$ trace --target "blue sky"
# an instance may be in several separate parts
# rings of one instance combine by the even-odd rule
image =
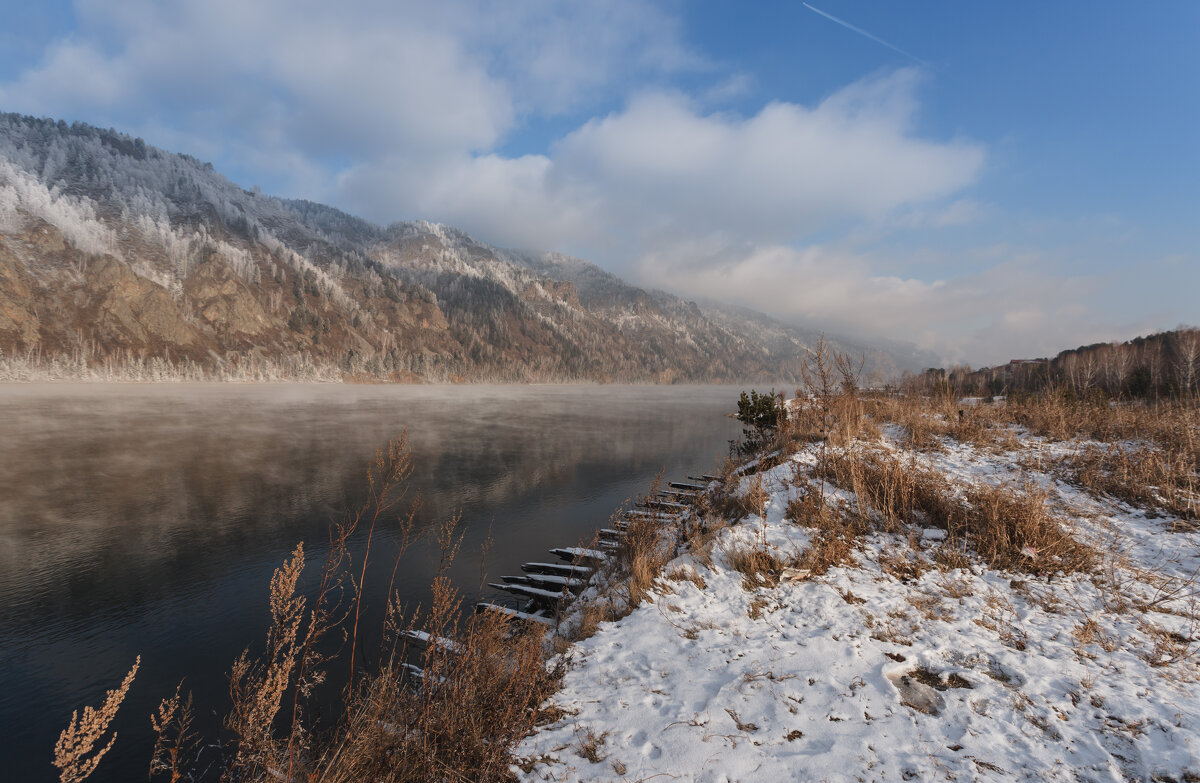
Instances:
[[[1200,321],[1200,2],[991,3],[819,1],[808,3],[648,2],[558,3],[547,0],[406,2],[285,0],[92,0],[6,3],[0,39],[0,109],[117,127],[159,146],[210,160],[233,181],[279,195],[317,199],[380,222],[419,218],[450,223],[498,245],[576,253],[636,282],[690,296],[734,300],[791,321],[844,334],[905,341],[976,366]]]

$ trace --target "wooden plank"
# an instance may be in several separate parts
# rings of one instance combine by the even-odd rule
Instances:
[[[551,590],[520,584],[496,583],[487,583],[492,588],[548,603],[556,603],[570,597],[568,592],[564,590]]]
[[[412,682],[419,686],[423,686],[426,678],[425,672],[421,667],[408,663],[401,663],[401,669],[404,675]],[[437,682],[442,683],[446,682],[446,677],[439,677]]]
[[[501,576],[503,581],[515,584],[525,584],[533,586],[565,588],[575,592],[582,591],[588,584],[587,580],[568,576],[548,574],[534,574],[525,576]]]
[[[700,496],[701,492],[690,490],[668,489],[658,491],[656,496],[687,498],[695,498]]]
[[[578,564],[545,563],[539,562],[525,563],[521,566],[522,570],[529,574],[553,574],[567,576],[589,576],[594,573],[594,567]]]
[[[481,601],[476,604],[476,612],[491,611],[519,620],[529,622],[534,622],[548,627],[552,627],[556,624],[552,618],[531,614],[500,605],[485,601]]]
[[[554,586],[561,588],[565,587],[570,590],[577,592],[587,587],[589,580],[585,579],[556,575],[544,574],[546,575],[533,575],[530,577],[536,584]]]
[[[678,514],[674,514],[643,509],[636,509],[624,512],[623,517],[627,519],[665,521],[673,521],[678,519]]]
[[[402,632],[402,636],[408,641],[409,645],[422,651],[427,650],[431,641],[449,652],[454,653],[458,653],[458,645],[454,640],[441,637],[435,637],[425,631],[412,629],[409,629]]]
[[[683,490],[690,490],[698,492],[704,491],[707,487],[703,485],[683,482],[669,482],[668,486],[671,488]]]
[[[600,563],[608,559],[608,555],[600,550],[581,547],[560,547],[551,549],[550,548],[549,552],[569,563],[588,562]]]
[[[654,499],[646,499],[640,506],[652,509],[672,509],[680,511],[684,511],[689,507],[684,504]]]

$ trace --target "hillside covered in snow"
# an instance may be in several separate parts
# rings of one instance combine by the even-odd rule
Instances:
[[[552,254],[506,251],[482,243],[453,228],[425,222],[378,226],[324,205],[280,199],[241,189],[193,157],[169,153],[113,130],[9,114],[0,116],[0,378],[258,379],[289,378],[425,381],[562,381],[711,382],[750,379],[793,381],[815,335],[756,314],[700,306],[665,293],[638,289],[584,261]],[[841,347],[867,356],[869,370],[882,377],[917,368],[918,358],[845,344]]]
[[[674,552],[638,609],[575,643],[562,690],[547,709],[555,718],[516,748],[522,780],[856,781],[923,780],[1186,781],[1200,780],[1200,452],[1195,407],[1094,406],[1047,401],[987,405],[941,400],[811,400],[794,406],[791,432],[757,472],[716,481],[694,515],[673,532]],[[838,422],[823,439],[815,434],[830,416]]]

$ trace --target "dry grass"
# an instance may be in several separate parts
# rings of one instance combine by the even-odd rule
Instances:
[[[913,552],[901,549],[886,551],[880,554],[879,563],[883,571],[902,583],[907,583],[917,579],[929,568],[929,562]]]
[[[752,600],[747,612],[749,618],[755,620],[761,619],[764,608],[765,609],[769,606],[769,602],[763,598],[759,597]]]
[[[666,574],[665,578],[671,581],[678,582],[689,581],[699,589],[703,590],[707,588],[707,583],[699,573],[694,568],[682,566],[677,566]]]
[[[264,655],[258,660],[251,659],[248,648],[234,662],[230,676],[230,694],[233,708],[224,725],[235,736],[234,767],[247,770],[287,768],[287,743],[281,745],[274,730],[274,725],[290,685],[292,674],[298,663],[306,601],[294,591],[305,564],[303,548],[301,543],[294,550],[290,559],[273,573],[269,590],[271,621]]]
[[[1095,657],[1084,652],[1083,648],[1092,645],[1096,645],[1105,652],[1113,652],[1121,646],[1121,639],[1106,634],[1098,623],[1090,618],[1077,624],[1072,631],[1072,635],[1078,643],[1076,654],[1080,657]]]
[[[576,754],[594,764],[602,762],[605,758],[601,751],[608,733],[597,735],[591,728],[581,731],[576,748]]]
[[[968,538],[973,548],[990,566],[1042,573],[1085,571],[1090,569],[1096,561],[1095,551],[1075,539],[1064,527],[1064,523],[1052,514],[1046,503],[1046,492],[1035,486],[1000,485],[968,488],[966,512],[961,529],[951,528],[951,536],[962,533]]]
[[[823,575],[831,568],[841,566],[853,566],[857,562],[854,556],[855,545],[853,537],[836,531],[820,530],[813,538],[809,545],[795,561],[795,566],[809,570],[812,575]]]
[[[661,522],[649,519],[631,521],[618,551],[615,564],[618,580],[624,583],[624,590],[631,610],[647,599],[667,562],[674,556],[673,541],[665,540],[663,526]]]
[[[192,728],[194,715],[192,697],[190,693],[184,698],[181,694],[182,682],[172,696],[163,699],[156,713],[151,716],[151,725],[156,737],[150,763],[150,779],[165,773],[170,783],[175,783],[185,777],[194,759],[193,755],[199,746],[199,740]]]
[[[886,532],[903,532],[909,524],[949,529],[962,518],[964,511],[945,475],[920,465],[914,458],[904,458],[894,454],[863,449],[830,453],[817,467],[817,474],[855,494],[857,517],[862,529],[880,529]]]
[[[858,535],[862,532],[853,519],[847,520],[838,508],[822,497],[821,493],[811,486],[805,484],[797,487],[798,494],[788,504],[784,517],[790,521],[813,529],[814,533],[809,545],[790,565],[802,569],[808,569],[812,575],[824,575],[831,567],[855,564],[854,552]]]
[[[731,546],[722,551],[730,568],[743,575],[743,588],[751,592],[760,587],[774,587],[778,585],[780,576],[785,564],[777,555],[765,546],[757,543],[749,545]]]
[[[985,610],[982,616],[973,622],[996,633],[1001,642],[1019,651],[1025,650],[1028,640],[1028,635],[1021,626],[1019,616],[1016,610],[1008,599],[999,593],[993,592],[988,595],[985,604]]]
[[[442,525],[437,537],[441,553],[429,610],[419,617],[403,618],[395,595],[389,605],[385,654],[374,670],[364,672],[344,693],[345,713],[333,725],[320,730],[310,724],[289,730],[293,752],[272,731],[277,723],[268,714],[277,701],[271,659],[252,676],[240,675],[244,668],[235,664],[234,681],[261,685],[234,691],[234,702],[239,751],[226,774],[227,779],[264,781],[280,779],[349,783],[353,781],[474,780],[510,780],[511,749],[539,720],[538,708],[556,688],[561,668],[547,668],[542,628],[531,628],[494,613],[463,615],[463,600],[447,576],[461,537],[456,533],[456,518]],[[286,640],[299,634],[293,616],[302,609],[288,592],[299,563],[294,555],[272,579],[273,626],[267,650],[284,658],[293,647]],[[428,644],[421,660],[422,678],[415,688],[408,685],[403,667],[404,647],[399,630],[418,624],[436,639],[449,639],[449,644]]]
[[[718,487],[704,496],[705,509],[710,516],[728,523],[735,523],[756,512],[753,500],[746,494],[739,492],[740,478],[736,476],[729,476],[724,479]]]
[[[1142,441],[1153,443],[1166,452],[1178,455],[1194,466],[1200,458],[1200,412],[1195,401],[1173,401],[1156,404],[1134,403],[1078,402],[1070,401],[1061,395],[1048,394],[1041,397],[1009,400],[1003,407],[1005,417],[1014,423],[1025,427],[1034,434],[1057,440],[1083,438],[1108,443],[1123,441]]]
[[[857,537],[871,530],[907,534],[917,546],[912,528],[937,527],[948,531],[947,541],[936,550],[935,561],[944,569],[962,568],[970,563],[965,545],[991,566],[1040,573],[1083,571],[1096,565],[1096,553],[1078,541],[1049,508],[1045,492],[1033,485],[955,486],[941,473],[918,463],[917,459],[870,446],[883,423],[900,424],[912,449],[939,449],[948,438],[987,448],[1014,448],[1013,427],[1023,427],[1048,437],[1090,437],[1105,441],[1136,437],[1154,445],[1143,449],[1088,449],[1074,462],[1081,484],[1141,503],[1154,502],[1182,518],[1195,518],[1198,503],[1196,458],[1200,420],[1193,405],[1174,404],[1157,408],[1135,405],[1101,406],[1069,402],[1053,395],[998,404],[960,405],[954,397],[896,397],[880,395],[844,394],[810,398],[793,417],[793,432],[802,440],[824,438],[812,476],[824,479],[854,495],[851,509],[835,509],[798,474],[799,494],[789,503],[786,518],[817,530],[801,564],[820,574],[833,565],[850,562]],[[891,560],[899,578],[911,578],[912,568]]]
[[[1194,474],[1200,461],[1200,412],[1196,400],[1170,401],[1154,404],[1133,402],[1079,401],[1053,391],[1037,396],[1011,397],[1000,403],[963,404],[952,395],[906,396],[866,395],[859,398],[867,422],[898,424],[907,434],[907,446],[917,449],[939,449],[946,438],[986,448],[1015,448],[1012,427],[1023,428],[1032,434],[1056,441],[1086,439],[1104,443],[1132,442],[1151,444],[1171,462],[1190,467]],[[866,426],[857,431],[858,438],[872,440],[875,435]]]
[[[896,455],[861,448],[830,452],[814,472],[855,494],[854,517],[835,524],[812,511],[811,489],[788,509],[790,517],[816,520],[823,551],[840,556],[837,539],[852,540],[870,529],[902,534],[911,527],[934,527],[949,531],[942,563],[953,568],[965,564],[954,554],[964,540],[989,566],[1035,572],[1076,571],[1089,569],[1095,561],[1093,552],[1072,536],[1063,523],[1050,512],[1045,491],[1034,486],[1002,485],[998,487],[966,485],[957,489],[942,474]]]
[[[541,629],[516,627],[504,617],[489,613],[472,616],[463,630],[454,636],[454,650],[431,644],[423,661],[424,677],[418,688],[404,687],[400,668],[390,663],[365,680],[352,699],[348,720],[308,774],[310,779],[339,783],[362,781],[465,780],[511,780],[511,748],[540,721],[539,707],[556,689],[560,672],[546,669]],[[456,605],[452,598],[446,608]]]
[[[102,759],[111,749],[117,738],[115,731],[101,747],[111,721],[115,717],[131,686],[140,665],[140,655],[118,688],[106,692],[104,701],[98,709],[85,705],[81,716],[77,710],[73,712],[67,727],[60,734],[55,746],[53,763],[60,771],[60,783],[77,783],[84,780],[92,774]]]
[[[607,621],[614,621],[621,616],[615,609],[611,602],[600,600],[602,601],[591,601],[576,605],[575,609],[579,612],[579,623],[568,636],[573,643],[589,638],[595,634],[599,628],[600,623]]]
[[[1106,447],[1091,445],[1069,460],[1067,464],[1077,483],[1097,494],[1105,494],[1142,507],[1156,508],[1185,520],[1200,520],[1200,477],[1194,464],[1188,464],[1181,452],[1169,453],[1151,446],[1124,448],[1118,446]]]

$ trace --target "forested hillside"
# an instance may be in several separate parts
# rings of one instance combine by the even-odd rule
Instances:
[[[1028,360],[1014,360],[1008,364],[974,370],[967,367],[928,369],[908,379],[911,385],[925,389],[948,388],[964,393],[987,395],[1058,390],[1076,397],[1142,398],[1192,397],[1200,392],[1200,328],[1181,326],[1175,330],[1143,336],[1124,342],[1102,343],[1062,351],[1054,357]]]
[[[381,227],[318,203],[284,200],[242,189],[193,157],[165,152],[116,131],[10,114],[0,116],[0,378],[267,379],[303,378],[406,381],[486,381],[705,382],[794,379],[815,335],[752,313],[696,305],[667,293],[637,289],[585,261],[551,254],[501,251],[448,227],[420,221]],[[868,371],[884,377],[911,365],[910,359],[842,342],[840,348],[866,356]]]

